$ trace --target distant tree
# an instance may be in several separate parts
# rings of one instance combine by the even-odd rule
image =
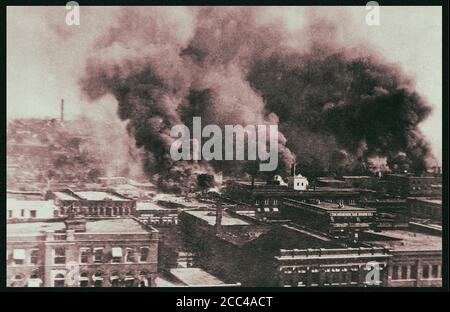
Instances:
[[[97,168],[92,168],[94,169],[89,170],[87,174],[88,179],[92,181],[96,180],[96,179],[102,175],[102,174],[101,170]]]
[[[65,155],[60,155],[56,157],[56,158],[53,162],[53,163],[56,168],[60,168],[68,164],[69,164],[69,160],[67,156]]]
[[[214,187],[214,176],[209,174],[199,174],[197,177],[197,184],[200,189],[204,190]]]

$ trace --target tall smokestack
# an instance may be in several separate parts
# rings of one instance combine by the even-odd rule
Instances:
[[[296,172],[296,165],[294,162],[291,166],[291,175],[294,176],[295,176]]]
[[[64,99],[61,99],[60,112],[60,121],[61,123],[64,122]]]
[[[222,219],[223,209],[221,205],[222,204],[217,204],[216,209],[216,217],[215,228],[216,234],[220,233],[222,225]]]

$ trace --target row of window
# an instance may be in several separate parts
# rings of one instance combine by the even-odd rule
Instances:
[[[392,271],[392,280],[397,280],[418,279],[418,269],[417,265],[410,265],[412,266],[404,265],[400,266],[398,265],[394,265]],[[430,265],[426,264],[422,266],[422,278],[424,279],[435,278],[439,278],[439,264]],[[409,272],[408,270],[409,267]]]
[[[431,186],[421,186],[423,187],[417,186],[418,187],[412,186],[411,189],[414,190],[431,190],[434,188]]]
[[[271,208],[265,207],[267,208],[257,208],[257,212],[279,212],[279,209],[276,207]]]
[[[133,208],[134,206],[133,202],[131,201],[118,201],[98,202],[92,201],[84,204],[80,202],[65,204],[60,201],[58,201],[59,206],[66,208],[117,208]]]
[[[139,255],[136,255],[136,250],[133,248],[126,248],[124,253],[122,247],[113,247],[111,250],[111,263],[119,263],[123,262],[124,255],[125,253],[125,262],[129,263],[133,263],[137,261],[142,262],[147,262],[149,257],[149,247],[143,247],[139,248]],[[101,263],[105,262],[105,255],[104,248],[98,247],[100,248],[80,248],[80,263],[89,263],[90,258],[95,263]],[[57,261],[64,261],[65,264],[65,254],[63,259]],[[56,262],[56,256],[55,259]]]
[[[29,214],[28,218],[36,218],[37,216],[37,210],[29,210]],[[25,209],[21,209],[20,212],[20,218],[25,218]],[[8,217],[9,219],[13,218],[14,214],[13,215],[13,210],[8,210]]]
[[[141,271],[137,277],[132,271],[130,271],[124,274],[116,271],[111,273],[109,277],[109,286],[114,287],[150,287],[150,274],[145,271]],[[107,278],[102,271],[98,271],[92,274],[85,272],[81,272],[76,278],[75,284],[71,284],[71,286],[87,287],[101,287],[105,286]],[[31,287],[42,287],[43,282],[38,273],[33,273],[26,281],[23,275],[16,275],[12,280],[11,287],[22,287],[26,286]],[[66,275],[63,273],[58,273],[53,277],[51,286],[56,287],[63,287],[67,286]]]
[[[108,216],[125,215],[130,215],[133,211],[130,209],[119,207],[121,208],[90,208],[78,209],[88,215],[104,215]],[[61,213],[62,215],[68,212],[69,210],[70,209],[63,210],[65,209],[61,208]]]
[[[356,285],[359,283],[360,275],[359,268],[329,268],[322,270],[322,278],[319,269],[311,269],[308,277],[308,271],[301,269],[295,271],[285,270],[283,277],[283,285],[286,287],[303,287],[308,285],[308,279],[309,281],[309,286],[317,286],[322,285],[326,286],[333,285]]]
[[[24,249],[14,249],[13,252],[12,256],[13,262],[15,265],[21,265],[25,264],[25,260],[27,259],[26,250]],[[29,252],[29,264],[37,265],[39,261],[39,249],[31,249]]]
[[[150,252],[148,247],[140,247],[137,255],[135,248],[126,248],[124,253],[122,247],[113,247],[111,250],[111,263],[119,263],[123,262],[124,258],[126,263],[143,262],[148,262]],[[94,263],[101,263],[106,262],[104,248],[101,247],[97,248],[85,248],[80,248],[80,257],[79,262],[86,264],[90,262],[90,260]],[[12,255],[14,265],[24,265],[27,258],[26,249],[14,249]],[[53,249],[53,264],[66,264],[66,249],[62,247]],[[39,249],[31,249],[29,255],[29,264],[38,264],[39,260]]]

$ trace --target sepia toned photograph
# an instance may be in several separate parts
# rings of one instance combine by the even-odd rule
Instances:
[[[350,6],[95,6],[71,1],[59,6],[6,6],[6,287],[33,288],[234,288],[293,288],[300,289],[355,288],[443,288],[448,271],[443,255],[447,213],[443,213],[443,104],[443,27],[443,6],[385,6],[374,1]],[[176,306],[270,306],[270,297],[246,298],[247,302],[224,297],[223,303],[183,298]]]

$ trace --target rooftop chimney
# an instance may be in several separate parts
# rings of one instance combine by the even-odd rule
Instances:
[[[294,162],[291,166],[291,175],[294,176],[295,176],[296,172],[296,165]]]
[[[61,123],[64,122],[64,99],[61,99],[60,112],[60,121]]]
[[[216,209],[216,219],[215,226],[216,234],[220,233],[222,225],[222,219],[223,209],[221,205],[222,204],[217,204]]]
[[[68,230],[72,230],[76,232],[86,232],[86,219],[81,217],[72,217],[74,218],[69,218],[64,221],[66,231]]]

